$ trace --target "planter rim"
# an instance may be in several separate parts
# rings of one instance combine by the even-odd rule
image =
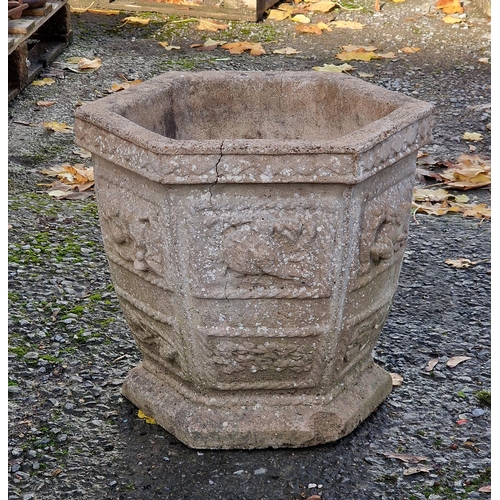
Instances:
[[[361,154],[404,128],[432,115],[435,105],[391,91],[342,73],[313,73],[286,71],[267,72],[253,71],[201,71],[199,72],[169,72],[153,78],[137,86],[83,105],[75,113],[76,120],[89,123],[124,140],[160,155],[192,155],[207,154],[222,155],[226,154],[243,155],[289,155],[312,154]],[[313,80],[328,79],[338,79],[354,90],[372,93],[375,87],[388,103],[398,107],[387,115],[343,136],[329,140],[273,139],[237,139],[181,140],[165,137],[142,126],[124,117],[120,112],[128,101],[127,106],[143,97],[159,85],[166,85],[175,79],[184,78],[204,78],[208,76],[212,78],[234,78],[236,75],[263,78],[297,79],[306,77]]]

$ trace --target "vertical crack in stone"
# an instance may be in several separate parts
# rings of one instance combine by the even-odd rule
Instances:
[[[219,157],[215,165],[215,169],[216,177],[214,182],[209,186],[210,202],[211,207],[213,208],[212,201],[212,188],[218,183],[219,177],[218,167],[222,159],[223,153],[223,149],[224,141],[222,141],[220,145],[219,153]]]
[[[219,179],[219,165],[222,160],[223,154],[224,141],[222,141],[220,145],[219,157],[215,165],[216,178],[214,182],[209,186],[209,193],[210,197],[209,200],[211,208],[215,211],[214,206],[212,202],[212,195],[213,197],[212,188],[218,183]],[[228,268],[226,267],[224,278],[224,298],[227,299],[228,274]],[[219,254],[220,252],[222,262],[224,262],[222,249],[223,248],[219,247]],[[222,244],[222,241],[219,243]]]

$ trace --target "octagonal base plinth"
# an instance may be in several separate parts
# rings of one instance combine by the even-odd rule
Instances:
[[[335,441],[350,433],[381,404],[391,391],[392,385],[391,375],[373,363],[357,378],[356,383],[345,389],[332,401],[326,404],[281,405],[279,396],[271,396],[266,401],[261,397],[254,405],[229,403],[225,405],[207,405],[188,399],[146,370],[141,364],[129,373],[122,388],[122,394],[136,406],[155,419],[157,423],[186,445],[195,449],[234,449],[291,448],[305,447]]]

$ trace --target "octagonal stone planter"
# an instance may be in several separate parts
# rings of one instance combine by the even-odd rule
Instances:
[[[75,131],[77,144],[92,152],[102,234],[116,294],[144,360],[128,374],[122,389],[123,395],[189,447],[214,449],[284,447],[301,447],[334,441],[346,435],[381,404],[391,390],[391,377],[371,357],[396,290],[407,234],[418,149],[430,139],[433,105],[385,90],[344,74],[312,72],[170,72],[77,109]]]

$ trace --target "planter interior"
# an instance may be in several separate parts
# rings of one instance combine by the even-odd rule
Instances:
[[[124,395],[187,445],[196,448],[240,448],[301,447],[334,441],[350,432],[382,403],[391,390],[391,376],[373,362],[372,354],[395,293],[406,241],[418,149],[430,139],[433,106],[341,74],[294,72],[171,72],[78,109],[75,122],[76,143],[93,153],[97,195],[103,238],[115,288],[126,318],[144,359],[127,377],[122,390]]]

